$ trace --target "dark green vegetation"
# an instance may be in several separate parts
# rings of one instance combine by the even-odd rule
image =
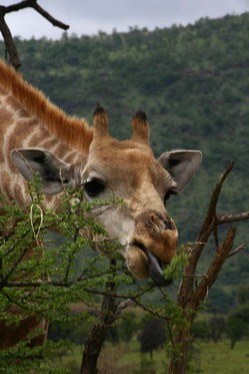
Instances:
[[[65,193],[62,206],[62,212],[55,214],[52,210],[42,209],[42,198],[36,187],[30,186],[31,203],[25,212],[13,203],[6,206],[5,214],[0,217],[0,331],[1,338],[0,361],[0,374],[28,373],[32,367],[38,373],[50,373],[50,360],[69,349],[70,341],[81,343],[83,341],[73,339],[73,330],[78,339],[84,335],[84,331],[74,327],[89,322],[93,323],[97,316],[88,312],[87,305],[97,304],[99,300],[95,295],[92,288],[102,288],[108,277],[108,262],[104,255],[87,255],[83,253],[92,245],[92,241],[80,235],[78,231],[91,227],[94,233],[105,235],[105,231],[85,213],[94,207],[88,203],[80,203],[81,199],[80,193],[76,195],[78,201],[72,204],[71,199],[72,195]],[[40,320],[49,320],[60,328],[60,336],[56,335],[52,326],[51,337],[55,336],[54,340],[50,339],[47,344],[30,349],[33,343],[42,333],[41,328],[27,330],[24,324],[19,327],[25,332],[21,341],[15,340],[18,335],[16,328],[23,319],[30,318],[35,315]],[[71,313],[71,305],[84,301],[85,308],[75,313]],[[64,240],[48,234],[55,225],[63,235]],[[115,257],[115,243],[110,244],[107,239],[108,250]],[[45,248],[40,239],[45,236]],[[70,336],[67,330],[67,324],[70,324]],[[14,306],[15,313],[10,312]],[[13,342],[19,343],[13,347]],[[2,204],[4,198],[0,196]],[[78,260],[84,257],[85,261]],[[7,345],[7,349],[1,350]]]
[[[181,243],[193,242],[203,221],[210,194],[219,175],[231,160],[235,160],[235,167],[225,184],[219,205],[220,212],[228,214],[249,210],[249,189],[248,176],[249,154],[248,150],[249,128],[249,13],[241,16],[230,16],[217,20],[202,19],[194,25],[153,31],[133,29],[128,33],[99,34],[93,37],[84,36],[80,37],[63,35],[60,41],[38,40],[23,41],[16,38],[16,42],[22,61],[24,77],[41,89],[57,104],[69,113],[86,116],[90,122],[96,102],[100,102],[108,111],[112,133],[119,138],[129,137],[130,131],[129,125],[132,116],[138,108],[146,111],[151,127],[151,143],[156,155],[173,148],[197,148],[203,151],[203,165],[189,187],[176,198],[172,197],[168,204],[168,209],[176,221],[179,229]],[[248,282],[249,261],[247,250],[227,260],[216,284],[209,294],[207,311],[217,313],[228,314],[232,309],[237,308],[230,317],[230,339],[234,336],[234,319],[247,315],[247,306],[236,298],[237,287]],[[238,223],[237,245],[244,243],[248,246],[248,222]],[[200,262],[200,275],[205,268],[207,257],[212,255],[214,246],[210,245]],[[4,48],[1,44],[2,55],[4,57]],[[242,326],[242,332],[249,327]]]

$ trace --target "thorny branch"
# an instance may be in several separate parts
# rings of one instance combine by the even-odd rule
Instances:
[[[69,29],[69,25],[65,24],[62,22],[56,19],[38,4],[37,0],[25,0],[18,3],[8,6],[0,5],[0,30],[2,34],[5,43],[6,51],[6,58],[8,54],[11,65],[17,70],[18,70],[21,65],[18,53],[13,39],[12,34],[5,20],[5,15],[7,14],[27,8],[31,8],[38,12],[39,14],[47,20],[54,26],[58,27],[64,30]]]
[[[242,244],[239,246],[231,252],[229,254],[227,257],[231,257],[243,250],[247,249],[246,248],[245,244]]]

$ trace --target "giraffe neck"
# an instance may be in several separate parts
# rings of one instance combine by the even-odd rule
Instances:
[[[76,117],[67,115],[60,109],[49,101],[42,92],[32,86],[22,79],[21,75],[16,72],[12,67],[6,65],[4,62],[0,61],[0,84],[8,93],[14,97],[16,101],[20,104],[22,108],[28,112],[30,117],[34,117],[38,119],[40,124],[41,124],[48,129],[50,133],[54,134],[58,139],[62,140],[71,147],[80,151],[88,151],[93,135],[93,130],[88,125],[87,121],[84,119],[80,119]]]
[[[4,63],[0,61],[0,140],[1,144],[0,153],[0,189],[9,200],[16,200],[19,205],[23,206],[28,200],[26,192],[26,183],[14,166],[10,157],[10,153],[12,149],[21,148],[30,148],[35,147],[47,149],[54,153],[66,162],[77,162],[85,158],[88,152],[90,144],[92,140],[93,132],[84,119],[80,119],[68,116],[62,111],[50,102],[41,92],[34,88],[22,79],[20,75]]]

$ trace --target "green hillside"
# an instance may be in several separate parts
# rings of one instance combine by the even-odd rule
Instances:
[[[193,25],[160,29],[150,32],[146,29],[141,30],[134,28],[128,33],[99,34],[93,37],[85,36],[80,37],[63,34],[60,41],[40,40],[21,40],[16,37],[16,44],[21,57],[24,75],[28,80],[41,89],[57,104],[68,112],[87,117],[90,122],[96,102],[100,102],[109,112],[111,132],[119,138],[129,137],[131,117],[137,109],[142,109],[147,113],[151,127],[151,143],[157,156],[165,150],[177,148],[194,148],[202,150],[204,159],[201,169],[189,186],[176,198],[171,198],[167,208],[178,224],[181,242],[194,241],[199,228],[203,220],[210,195],[217,178],[231,160],[235,160],[235,168],[225,186],[219,207],[221,213],[233,213],[249,210],[249,189],[248,176],[249,154],[249,13],[238,16],[229,16],[216,20],[203,19]],[[248,279],[249,264],[248,256],[241,254],[229,261],[220,279],[227,287],[242,283]],[[248,243],[248,222],[238,224],[237,244]],[[1,54],[4,57],[4,45],[0,44]]]

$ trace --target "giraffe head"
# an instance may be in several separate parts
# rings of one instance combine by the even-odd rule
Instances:
[[[107,114],[99,105],[94,114],[94,126],[93,137],[86,160],[81,164],[66,164],[48,150],[34,149],[23,149],[13,150],[11,154],[12,159],[23,176],[28,180],[33,179],[34,172],[38,172],[42,180],[43,193],[50,195],[59,194],[65,186],[71,188],[84,188],[86,198],[90,201],[97,199],[107,200],[113,195],[121,199],[123,203],[104,209],[100,208],[93,213],[108,232],[110,237],[118,240],[122,246],[122,254],[131,273],[137,278],[145,278],[150,276],[157,284],[162,285],[167,284],[162,274],[162,266],[169,264],[175,253],[178,236],[178,232],[174,221],[170,218],[165,205],[171,194],[178,194],[190,180],[199,167],[202,156],[200,151],[192,150],[178,150],[164,153],[156,160],[149,144],[149,127],[145,113],[137,112],[132,121],[133,133],[129,140],[121,141],[116,140],[109,134]]]

